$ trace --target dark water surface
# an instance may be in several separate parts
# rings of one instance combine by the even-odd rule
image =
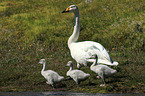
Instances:
[[[78,93],[64,92],[0,92],[0,96],[61,96],[59,95],[64,96],[145,96],[145,94],[144,93],[140,94],[136,93],[138,94],[135,93],[123,94],[110,94],[96,93],[91,93],[93,94],[89,93]]]

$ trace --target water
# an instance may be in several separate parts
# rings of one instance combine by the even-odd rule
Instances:
[[[145,94],[144,93],[140,94],[136,93],[138,94],[134,93],[126,94],[110,94],[96,93],[78,93],[64,92],[0,92],[0,96],[61,96],[59,95],[64,96],[145,96]]]

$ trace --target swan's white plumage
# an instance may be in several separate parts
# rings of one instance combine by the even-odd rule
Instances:
[[[105,48],[100,44],[92,41],[83,41],[85,42],[80,42],[72,43],[70,47],[71,54],[74,59],[81,64],[82,64],[86,65],[87,63],[88,58],[89,58],[93,55],[97,54],[97,55],[99,58],[98,63],[104,63],[109,65],[113,65],[111,63],[111,59]]]
[[[68,70],[66,75],[71,77],[76,83],[77,84],[78,84],[82,81],[87,79],[87,78],[91,75],[80,70],[76,70],[78,69],[74,70],[73,68],[73,64],[72,61],[69,61],[66,66],[69,66],[70,67],[69,72]]]
[[[112,69],[109,67],[105,65],[97,65],[97,61],[96,60],[90,67],[90,69],[99,75],[100,78],[101,76],[102,80],[103,78],[104,84],[99,85],[101,86],[105,86],[105,77],[108,77],[116,73],[117,71],[113,69]],[[95,59],[97,60],[97,58]],[[93,57],[93,56],[92,55],[92,57]]]
[[[68,46],[70,50],[72,58],[76,60],[77,62],[77,66],[79,69],[80,65],[80,64],[86,66],[87,66],[87,62],[94,62],[94,60],[91,60],[89,59],[92,55],[97,54],[98,58],[98,63],[100,63],[110,65],[118,65],[118,62],[114,62],[109,55],[105,48],[99,43],[91,41],[77,42],[79,35],[80,28],[79,21],[79,10],[77,6],[76,5],[73,5],[69,6],[65,11],[64,9],[63,13],[69,12],[73,12],[75,16],[75,24],[73,33],[70,37],[68,41]]]
[[[41,71],[42,76],[44,76],[44,78],[48,81],[45,83],[49,84],[53,85],[51,86],[54,87],[54,84],[59,82],[63,80],[64,78],[65,77],[61,76],[56,72],[52,70],[46,70],[46,63],[45,59],[41,59],[39,62],[39,64],[43,64],[43,67]]]

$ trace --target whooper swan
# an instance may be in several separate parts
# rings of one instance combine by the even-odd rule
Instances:
[[[70,68],[66,75],[71,77],[76,83],[77,85],[82,81],[86,80],[90,75],[91,74],[88,74],[80,70],[75,69],[77,70],[73,70],[73,65],[72,61],[69,61],[66,66],[69,66]]]
[[[117,71],[113,69],[112,69],[109,67],[105,65],[97,65],[97,60],[96,62],[97,58],[97,54],[96,56],[91,56],[94,58],[96,58],[94,63],[90,66],[90,69],[99,75],[98,77],[97,75],[97,78],[101,77],[103,80],[104,84],[99,85],[101,86],[105,86],[106,82],[105,84],[105,77],[108,77],[116,73]]]
[[[87,66],[87,62],[94,62],[94,59],[89,59],[92,55],[97,54],[98,58],[98,63],[100,63],[108,65],[118,65],[118,62],[113,61],[104,47],[99,43],[91,41],[77,42],[79,35],[80,28],[79,19],[79,10],[77,6],[76,5],[72,5],[70,6],[61,13],[66,13],[73,12],[75,16],[75,23],[73,33],[68,40],[68,46],[70,50],[72,58],[76,60],[77,64],[77,68],[80,68],[81,66],[82,65]]]
[[[41,71],[42,76],[44,76],[44,78],[48,81],[45,83],[50,84],[51,84],[53,88],[55,87],[54,84],[59,82],[63,80],[64,78],[65,77],[61,76],[56,72],[52,70],[46,70],[46,63],[45,59],[41,59],[39,62],[39,64],[43,64],[43,67]]]

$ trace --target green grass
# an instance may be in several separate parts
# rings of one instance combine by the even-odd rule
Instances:
[[[100,93],[145,93],[145,61],[144,63],[145,55],[145,13],[145,1],[143,0],[93,0],[93,2],[85,3],[84,0],[41,0],[2,0],[0,3],[0,65],[0,91],[4,92],[17,91],[66,91],[77,92]],[[57,71],[61,75],[66,77],[66,73],[69,68],[65,66],[68,60],[73,60],[76,69],[76,62],[71,58],[69,50],[67,46],[67,41],[73,30],[74,18],[73,13],[65,14],[60,13],[71,4],[74,4],[78,6],[80,10],[80,24],[81,30],[79,38],[79,41],[92,40],[100,43],[106,48],[113,59],[114,60],[119,62],[119,66],[113,68],[119,71],[115,75],[106,79],[107,84],[104,88],[99,86],[102,81],[101,79],[98,80],[95,78],[96,74],[89,70],[89,67],[82,68],[82,70],[91,74],[90,83],[88,80],[81,83],[79,87],[72,80],[68,81],[64,81],[56,86],[58,88],[54,89],[45,83],[46,81],[41,75],[40,73],[42,66],[38,64],[38,63],[41,58],[45,58],[48,64],[48,68]]]

